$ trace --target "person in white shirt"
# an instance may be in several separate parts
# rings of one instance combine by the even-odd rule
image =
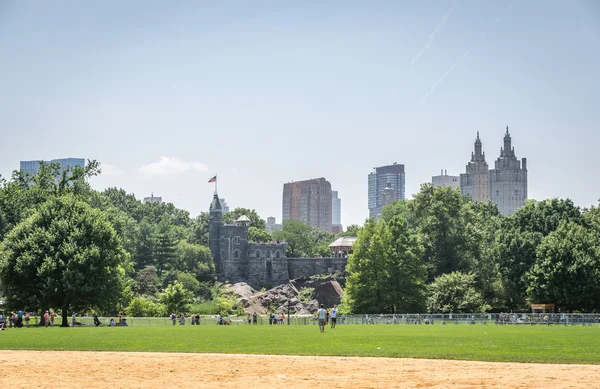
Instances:
[[[334,305],[330,312],[331,322],[331,328],[335,328],[336,324],[337,315],[338,311],[336,307],[336,305]]]
[[[324,308],[323,303],[322,305],[321,303],[320,308],[317,313],[318,313],[318,321],[320,332],[324,332],[325,321],[326,317],[326,311]]]

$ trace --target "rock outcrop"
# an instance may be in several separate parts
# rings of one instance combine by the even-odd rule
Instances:
[[[320,303],[328,307],[339,304],[344,294],[342,287],[334,275],[327,276],[317,276],[300,278],[278,286],[263,292],[257,291],[244,282],[239,282],[229,286],[232,293],[239,297],[239,301],[247,313],[266,314],[270,312],[289,312],[294,314],[303,315],[314,314],[318,309]],[[345,281],[342,276],[341,281]]]

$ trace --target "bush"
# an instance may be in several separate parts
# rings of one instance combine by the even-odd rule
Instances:
[[[127,315],[135,317],[155,317],[166,316],[166,310],[164,306],[156,303],[151,300],[144,297],[135,297],[130,303],[126,310]]]

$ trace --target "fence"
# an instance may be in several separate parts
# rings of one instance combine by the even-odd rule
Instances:
[[[492,325],[600,325],[600,314],[585,313],[573,314],[499,313],[470,313],[468,314],[415,314],[379,315],[340,315],[337,320],[338,325],[369,324],[378,324],[407,325],[412,324],[435,325],[473,325],[477,324]],[[224,318],[228,325],[312,325],[317,323],[316,316],[303,316],[291,315],[282,321],[270,319],[269,316],[258,316],[255,324],[252,319],[249,324],[247,317],[232,317]],[[182,325],[180,319],[172,320],[166,317],[126,317],[128,326],[165,326]],[[201,316],[197,325],[204,326],[217,324],[217,316]],[[85,326],[94,326],[94,319],[90,317],[76,317],[76,323]],[[118,324],[118,318],[100,317],[99,319],[102,325],[109,326],[111,318]],[[41,319],[37,316],[31,316],[30,325],[37,325]],[[184,325],[191,325],[192,318],[187,316],[184,320]],[[59,316],[55,320],[55,325],[60,325],[62,320]],[[67,321],[71,324],[71,318]]]

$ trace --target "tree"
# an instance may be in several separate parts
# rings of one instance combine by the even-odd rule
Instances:
[[[10,305],[34,309],[53,307],[62,309],[63,321],[61,326],[68,326],[68,314],[70,310],[83,310],[93,307],[107,308],[116,303],[121,293],[124,271],[121,265],[125,254],[116,232],[101,212],[76,199],[72,194],[51,199],[40,207],[34,214],[17,225],[6,237],[0,245],[0,278],[4,293]]]
[[[266,221],[260,217],[254,209],[250,210],[251,209],[241,208],[238,207],[231,211],[223,214],[223,224],[232,224],[238,219],[242,216],[247,216],[250,220],[249,226],[264,230],[266,227]]]
[[[250,226],[248,230],[248,241],[256,243],[265,242],[267,243],[272,241],[273,240],[273,236],[268,231],[254,227]]]
[[[133,260],[135,269],[138,271],[149,266],[155,266],[156,262],[154,257],[156,248],[156,234],[154,226],[144,219],[137,226],[139,233],[134,245],[134,256]]]
[[[296,257],[307,257],[311,250],[311,243],[309,237],[311,230],[309,226],[299,221],[293,219],[283,220],[282,229],[273,233],[273,238],[278,241],[285,241],[287,244],[287,257],[293,258]]]
[[[509,309],[522,309],[527,307],[526,296],[529,283],[528,274],[536,260],[538,247],[546,236],[555,231],[562,222],[572,222],[578,224],[582,222],[581,210],[573,204],[572,200],[553,199],[537,202],[528,202],[511,216],[503,219],[501,225],[500,230],[497,234],[493,250],[495,259],[499,266],[506,303]]]
[[[154,246],[153,258],[156,266],[158,275],[162,276],[163,271],[171,269],[176,259],[176,248],[177,242],[174,236],[167,218],[163,218],[159,224]]]
[[[357,237],[358,233],[359,229],[360,231],[360,226],[356,224],[353,224],[346,227],[346,230],[339,234],[338,236],[343,237]]]
[[[197,244],[192,244],[183,240],[178,243],[176,250],[176,255],[175,268],[180,271],[190,273],[194,275],[198,281],[210,281],[214,279],[215,275],[215,268],[211,252],[207,247]]]
[[[158,297],[160,302],[165,305],[167,312],[183,312],[187,310],[187,306],[191,301],[192,293],[184,288],[182,284],[178,281],[175,281],[165,289],[163,293],[160,293]]]
[[[529,285],[527,292],[532,302],[537,303],[555,303],[558,308],[569,311],[576,310],[582,310],[588,312],[600,309],[600,240],[595,232],[574,222],[564,222],[559,225],[558,229],[547,236],[537,248],[537,259],[529,274]]]
[[[160,284],[158,274],[155,266],[147,266],[138,272],[135,276],[135,284],[138,295],[154,295],[158,291]]]
[[[209,233],[210,221],[208,212],[202,212],[199,216],[192,220],[191,223],[188,235],[188,242],[194,244],[199,244],[205,246],[209,246]]]
[[[475,274],[471,273],[452,272],[454,273],[444,274],[436,278],[433,283],[428,286],[429,296],[427,304],[429,312],[436,313],[459,313],[482,312],[489,308],[485,303],[481,295],[476,289]]]
[[[346,289],[347,297],[345,302],[350,306],[353,312],[368,313],[385,313],[418,312],[424,307],[425,299],[425,268],[421,261],[422,249],[415,236],[410,234],[405,222],[401,217],[395,216],[388,222],[382,220],[376,223],[370,218],[360,231],[357,241],[354,246],[356,250],[349,257],[347,268],[348,273]]]

